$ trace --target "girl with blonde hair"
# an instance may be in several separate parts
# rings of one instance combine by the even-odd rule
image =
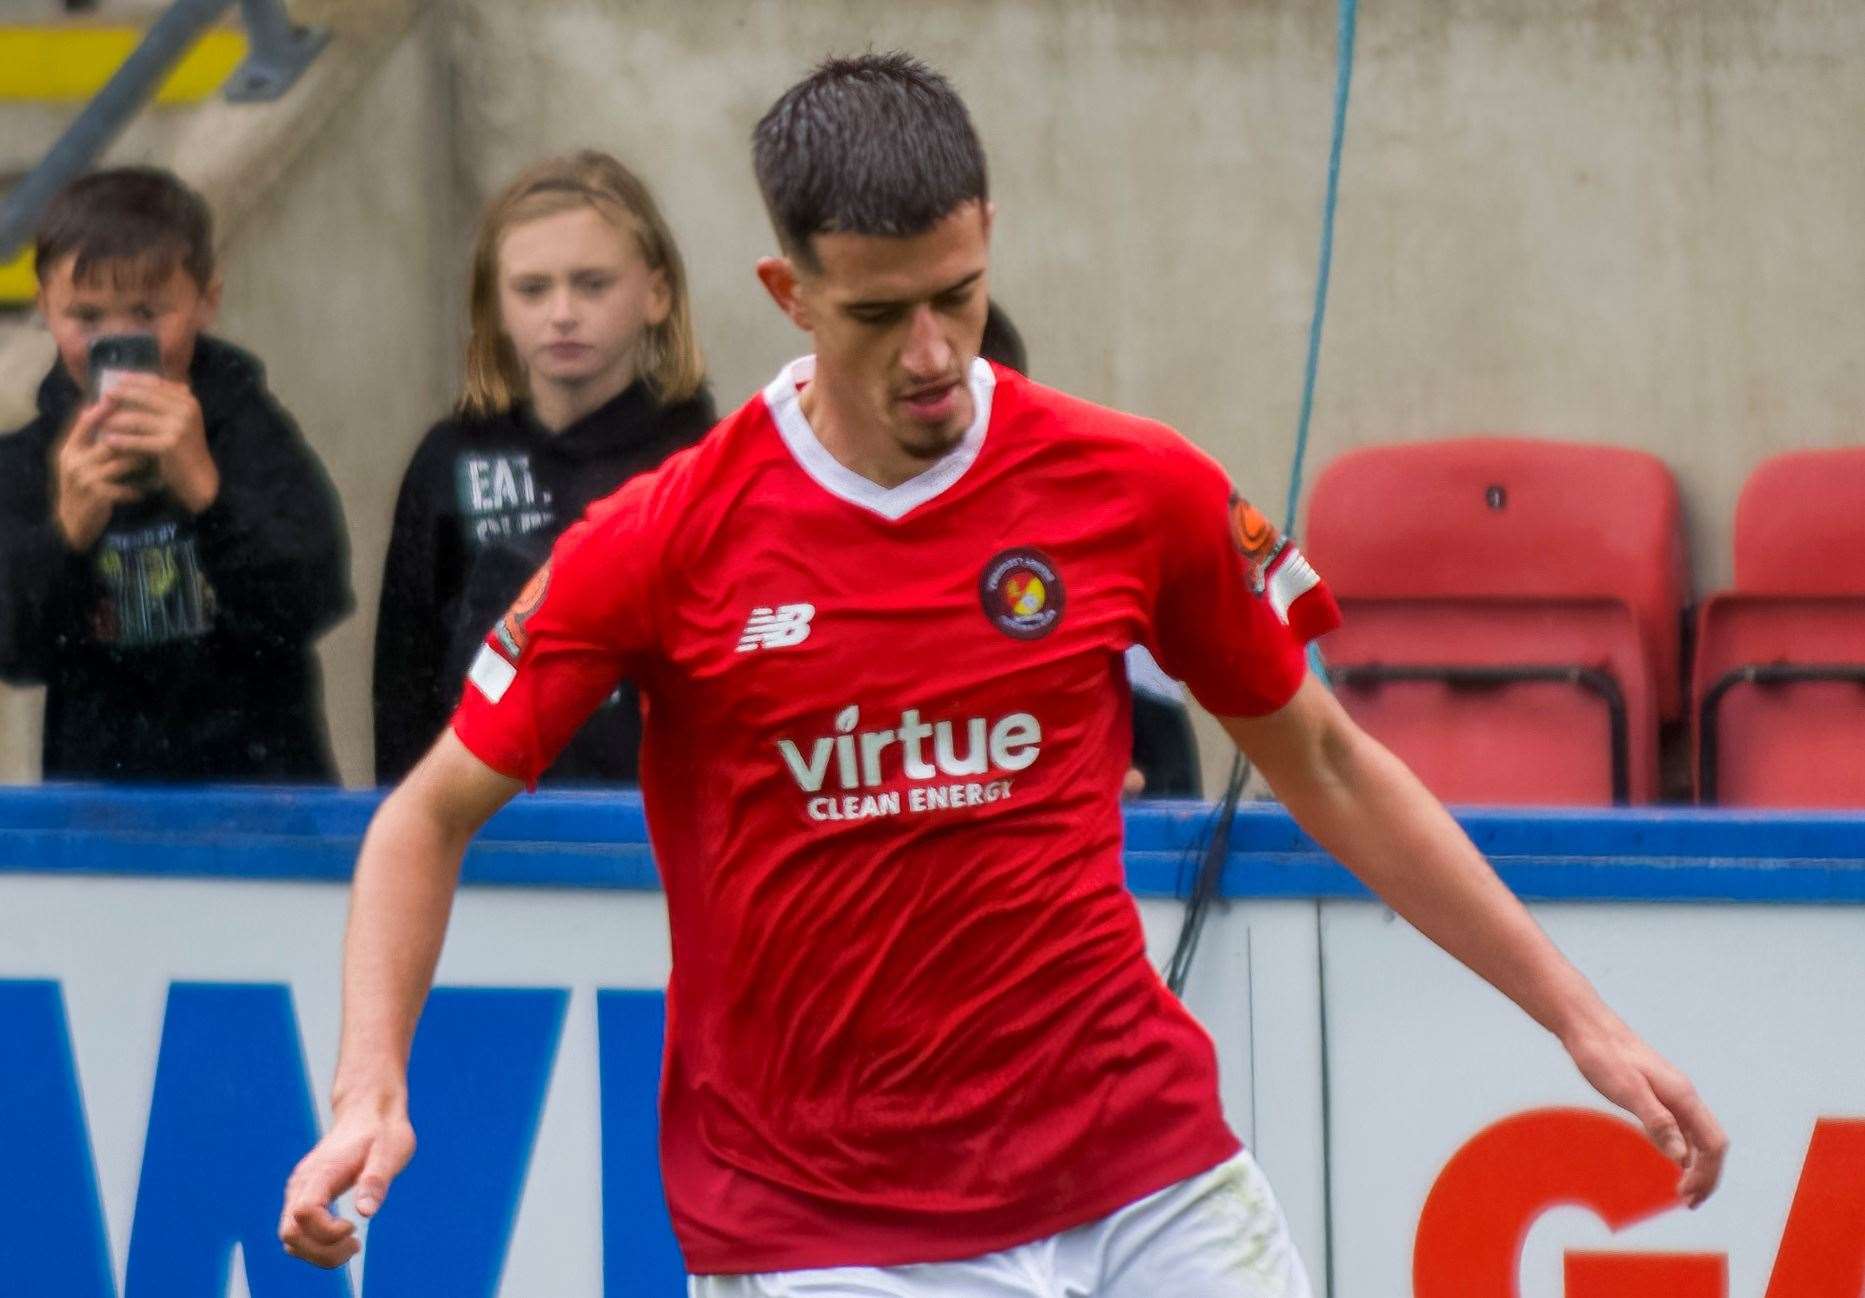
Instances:
[[[684,264],[672,232],[644,181],[604,152],[584,151],[530,165],[493,200],[481,221],[472,259],[464,390],[457,411],[427,432],[403,478],[385,570],[376,638],[374,692],[376,776],[383,784],[400,779],[438,735],[456,705],[470,652],[548,553],[550,542],[591,503],[703,435],[716,419],[693,323]],[[639,722],[627,690],[592,721],[551,772],[561,782],[633,779]]]

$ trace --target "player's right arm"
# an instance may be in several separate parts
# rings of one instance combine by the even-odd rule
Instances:
[[[278,1235],[289,1253],[327,1268],[342,1265],[358,1251],[354,1223],[331,1212],[331,1202],[354,1186],[358,1214],[371,1217],[414,1150],[414,1133],[408,1117],[406,1071],[415,1026],[433,979],[466,846],[484,822],[523,787],[482,762],[448,729],[402,784],[387,797],[370,823],[357,862],[344,949],[342,1034],[329,1130],[288,1179]]]

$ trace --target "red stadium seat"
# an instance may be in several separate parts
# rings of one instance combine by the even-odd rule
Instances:
[[[1738,503],[1735,532],[1735,587],[1708,600],[1700,612],[1693,680],[1698,800],[1740,806],[1802,807],[1865,806],[1865,513],[1865,448],[1790,453],[1766,461],[1748,478]]]
[[[1688,584],[1675,480],[1660,461],[1638,451],[1521,439],[1473,438],[1357,450],[1339,458],[1322,474],[1311,497],[1304,548],[1340,600],[1346,624],[1323,644],[1330,670],[1349,713],[1409,763],[1447,801],[1579,804],[1652,800],[1657,795],[1659,717],[1682,715],[1677,625]]]

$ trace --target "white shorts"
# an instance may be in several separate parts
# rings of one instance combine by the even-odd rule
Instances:
[[[1246,1152],[1131,1204],[1102,1219],[1041,1240],[971,1259],[880,1268],[856,1266],[743,1275],[694,1276],[688,1281],[691,1298],[1312,1298],[1311,1288],[1267,1180]]]

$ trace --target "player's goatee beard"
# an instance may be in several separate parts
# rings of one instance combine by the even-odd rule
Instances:
[[[923,426],[909,430],[897,439],[897,443],[904,452],[916,459],[930,462],[940,459],[956,447],[961,440],[963,430],[928,429]]]

